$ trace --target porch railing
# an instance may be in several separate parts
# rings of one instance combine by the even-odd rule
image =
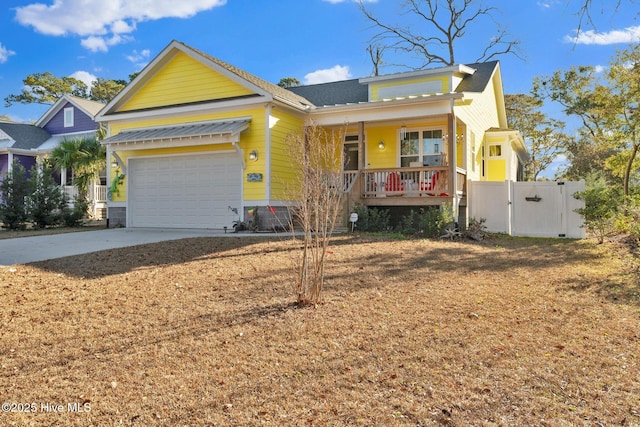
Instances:
[[[90,202],[106,202],[107,198],[107,185],[93,185],[89,187],[89,191],[88,198]],[[78,195],[78,189],[74,186],[64,186],[63,188],[66,195],[69,201],[72,202],[74,198]]]
[[[65,193],[70,204],[73,204],[73,201],[78,194],[78,191],[76,187],[72,186],[63,186],[64,193]]]
[[[452,197],[453,194],[449,187],[449,167],[432,167],[395,168],[383,169],[368,169],[362,171],[362,198],[385,197]],[[464,195],[466,191],[466,170],[458,168],[456,172],[456,178],[455,183],[458,196]]]
[[[89,194],[89,199],[95,202],[106,202],[107,198],[107,186],[105,185],[95,185],[90,187]]]
[[[352,190],[354,183],[355,183],[358,176],[359,172],[358,170],[351,170],[347,171],[343,171],[343,191],[348,192]]]

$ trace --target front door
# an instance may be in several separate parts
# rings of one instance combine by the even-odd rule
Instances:
[[[345,135],[344,149],[344,171],[357,171],[359,168],[359,150],[358,135]]]

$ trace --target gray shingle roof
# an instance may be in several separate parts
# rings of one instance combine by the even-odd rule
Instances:
[[[0,122],[0,129],[12,138],[15,142],[10,148],[28,150],[37,148],[51,136],[46,130],[31,124],[18,123]]]
[[[316,106],[326,106],[368,102],[368,88],[367,84],[360,83],[358,78],[350,80],[340,81],[319,84],[294,87],[289,88],[288,90],[305,98],[310,101]],[[474,74],[466,76],[455,90],[456,93],[467,92],[480,92],[484,91],[490,80],[499,61],[490,61],[492,62],[467,64],[465,65],[476,70]]]
[[[464,64],[476,70],[474,74],[464,78],[455,90],[456,93],[467,92],[483,92],[489,83],[494,72],[498,64],[498,61],[492,61],[483,63]]]
[[[310,101],[316,106],[335,105],[364,102],[368,102],[368,85],[360,83],[358,79],[348,80],[289,88],[288,90],[302,96]]]

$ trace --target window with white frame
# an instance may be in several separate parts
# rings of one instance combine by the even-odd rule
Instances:
[[[407,131],[405,137],[401,142],[400,147],[400,167],[408,167],[417,162],[424,166],[438,166],[443,164],[443,129],[419,129],[421,130]]]
[[[502,144],[490,144],[489,147],[489,156],[492,157],[502,157]]]
[[[69,107],[64,109],[64,127],[73,127],[74,125],[74,109],[73,107]]]

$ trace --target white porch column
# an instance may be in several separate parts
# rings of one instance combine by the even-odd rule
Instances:
[[[459,222],[459,197],[457,191],[457,151],[456,142],[457,138],[456,131],[456,118],[454,112],[454,100],[451,98],[451,111],[448,117],[448,132],[449,136],[448,140],[449,156],[449,186],[452,196],[452,213],[454,221],[457,223]]]

